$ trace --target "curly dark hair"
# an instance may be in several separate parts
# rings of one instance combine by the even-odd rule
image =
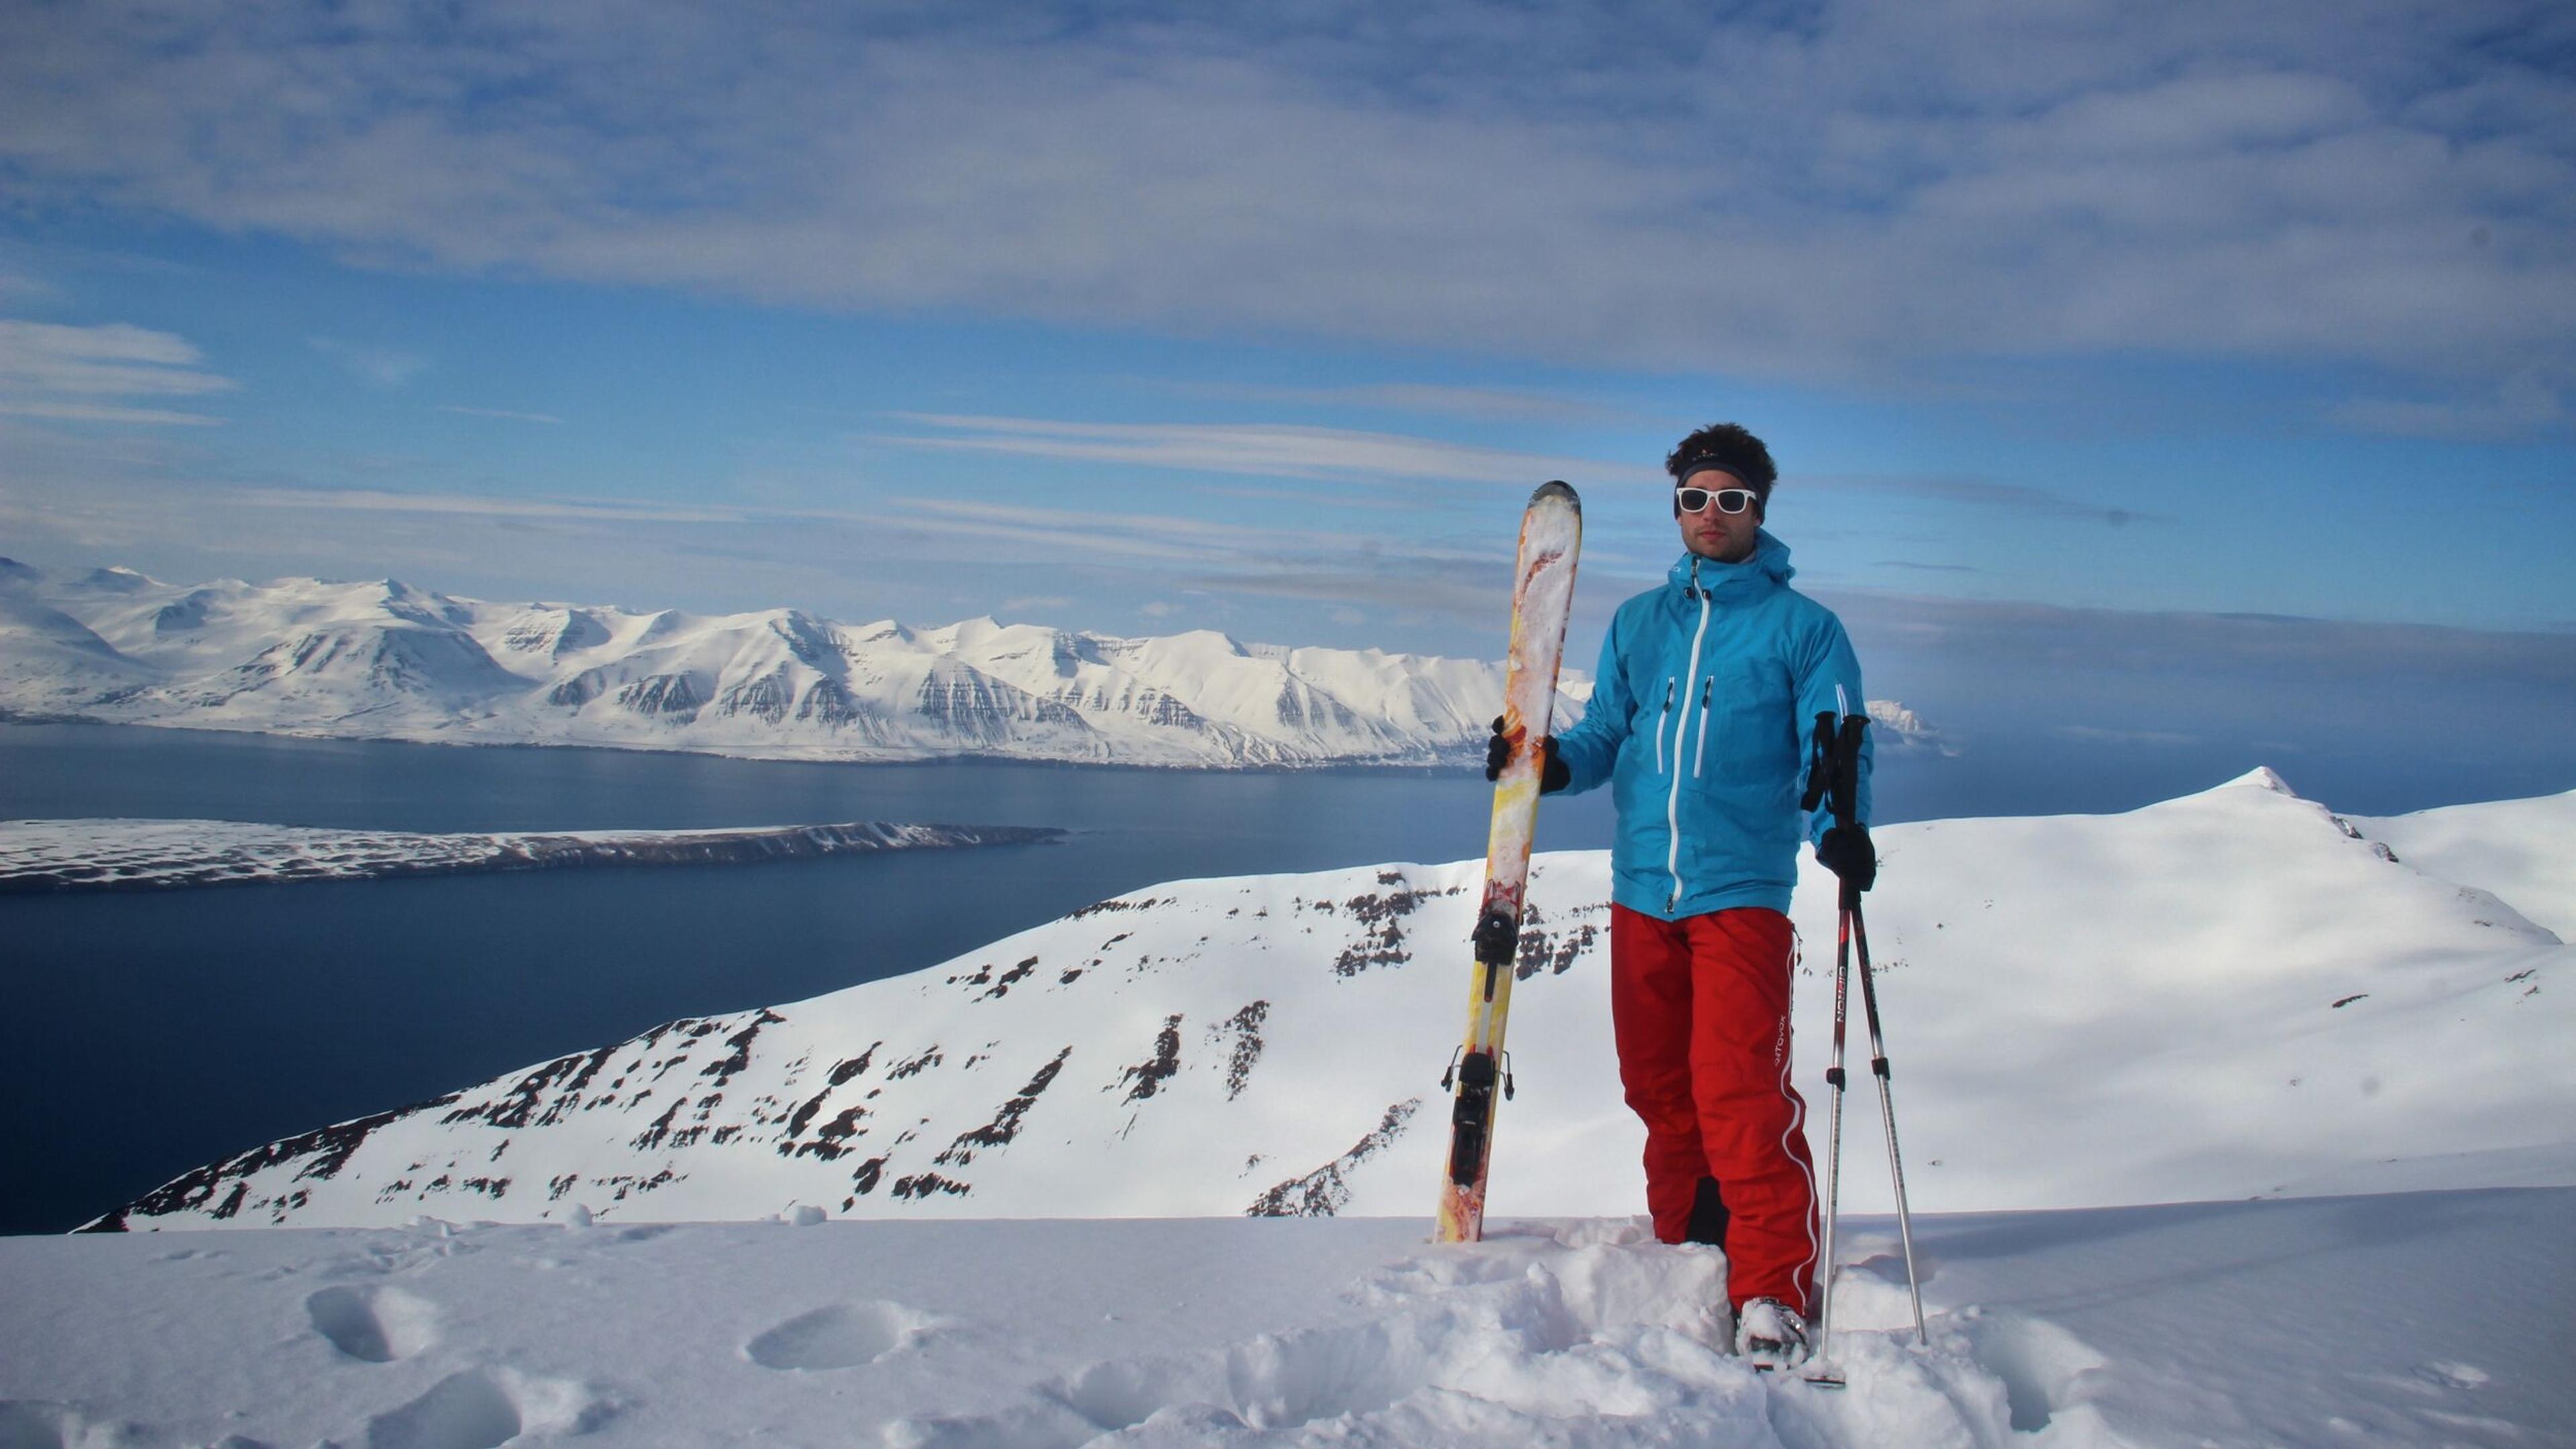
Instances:
[[[1739,424],[1719,423],[1702,428],[1686,436],[1665,459],[1665,466],[1677,485],[1685,476],[1685,468],[1715,465],[1735,475],[1756,493],[1758,505],[1766,511],[1768,499],[1777,477],[1777,468],[1764,442]]]

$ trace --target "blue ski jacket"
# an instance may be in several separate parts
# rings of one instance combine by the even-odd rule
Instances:
[[[1789,549],[1765,530],[1748,559],[1731,565],[1685,553],[1663,585],[1623,602],[1608,628],[1589,705],[1579,723],[1556,739],[1573,793],[1611,784],[1617,813],[1613,898],[1631,909],[1666,920],[1746,905],[1788,911],[1802,835],[1818,840],[1833,821],[1822,807],[1802,822],[1800,809],[1815,715],[1865,709],[1858,663],[1840,621],[1830,610],[1790,588]],[[1859,767],[1858,819],[1869,820],[1871,747],[1865,744]]]

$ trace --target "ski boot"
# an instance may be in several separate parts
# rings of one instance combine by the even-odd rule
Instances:
[[[1791,1369],[1806,1361],[1811,1351],[1808,1326],[1804,1317],[1775,1298],[1762,1297],[1747,1301],[1737,1312],[1737,1353],[1757,1370]]]

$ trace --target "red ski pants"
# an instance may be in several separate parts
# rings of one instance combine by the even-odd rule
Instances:
[[[1659,1240],[1684,1242],[1701,1178],[1714,1177],[1729,1217],[1725,1233],[1729,1299],[1738,1308],[1754,1297],[1773,1297],[1803,1313],[1809,1312],[1819,1241],[1814,1169],[1803,1129],[1805,1105],[1790,1083],[1791,926],[1784,915],[1764,908],[1741,908],[1665,921],[1612,904],[1612,1010],[1625,1099],[1646,1125],[1647,1202]]]

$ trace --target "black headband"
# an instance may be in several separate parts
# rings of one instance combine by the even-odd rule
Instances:
[[[1676,487],[1684,486],[1695,472],[1713,469],[1723,471],[1736,478],[1740,486],[1759,490],[1755,484],[1740,473],[1736,465],[1715,455],[1701,454],[1684,461],[1674,473]]]

